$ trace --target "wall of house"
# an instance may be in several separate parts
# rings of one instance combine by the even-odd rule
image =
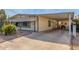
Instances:
[[[11,22],[19,22],[23,21],[21,22],[26,21],[35,21],[35,25],[34,22],[31,22],[31,27],[30,28],[22,27],[21,28],[23,30],[28,30],[35,31],[33,30],[38,31],[44,31],[53,29],[57,27],[57,21],[56,20],[47,18],[42,16],[37,16],[39,17],[35,16],[29,16],[31,17],[27,16],[23,16],[19,17],[15,17],[14,19],[9,19],[13,21]],[[64,23],[62,24],[67,23],[66,27],[69,28],[68,25],[68,20],[63,20],[65,21],[61,21]],[[50,19],[51,23],[51,27],[48,26],[48,22]],[[21,27],[17,27],[17,29],[21,29],[19,28]]]
[[[39,16],[39,31],[43,31],[50,30],[56,28],[56,22],[53,20],[45,17]],[[52,21],[51,26],[50,28],[48,25],[48,21],[51,20]]]
[[[18,18],[20,17],[16,17],[13,19],[9,19],[10,22],[13,23],[26,21],[30,21],[31,23],[31,27],[29,28],[25,27],[21,27],[21,30],[27,30],[36,31],[37,29],[37,23],[36,25],[37,21],[37,17],[29,16],[31,17],[27,16],[21,16],[23,17]],[[17,27],[17,29],[20,29],[20,27]],[[34,22],[35,20],[35,24],[34,26]]]
[[[33,24],[35,23],[31,22],[30,27],[31,28],[23,27],[17,27],[17,29],[26,30],[30,31],[34,31],[34,25]]]

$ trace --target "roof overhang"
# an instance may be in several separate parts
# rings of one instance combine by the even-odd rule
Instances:
[[[61,13],[49,14],[40,14],[39,16],[47,17],[48,18],[58,20],[65,20],[69,19],[69,14],[73,19],[74,17],[74,12],[63,12],[65,13]]]
[[[63,13],[48,13],[48,14],[18,14],[8,19],[12,21],[16,21],[17,20],[17,21],[20,21],[20,20],[17,20],[17,19],[13,20],[15,16],[17,16],[17,15],[24,15],[27,16],[28,15],[28,16],[42,16],[42,17],[46,17],[46,18],[54,19],[54,20],[68,20],[69,19],[69,15],[71,16],[72,20],[74,18],[74,12],[63,12]],[[24,20],[24,21],[33,21],[33,20],[29,20],[29,19],[28,20]],[[23,20],[22,21],[23,21]]]

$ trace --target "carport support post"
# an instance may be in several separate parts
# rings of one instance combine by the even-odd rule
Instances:
[[[73,38],[74,40],[73,33],[71,28],[72,20],[71,15],[69,15],[69,33],[70,45],[70,49],[73,50]]]
[[[71,15],[69,15],[69,35],[71,39],[71,33],[72,35],[71,28],[71,24],[72,20],[71,19]]]

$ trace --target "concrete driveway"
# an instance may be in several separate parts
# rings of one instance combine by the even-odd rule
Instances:
[[[0,49],[9,50],[69,50],[70,48],[70,40],[68,34],[68,32],[54,31],[52,32],[43,32],[37,33],[35,32],[31,34],[22,36],[9,41],[8,41],[1,43],[0,44]]]
[[[34,33],[26,37],[30,38],[42,41],[51,42],[52,43],[65,44],[69,45],[70,43],[70,41],[69,36],[67,31],[63,31],[63,32],[59,30],[55,31],[47,32],[44,32]]]

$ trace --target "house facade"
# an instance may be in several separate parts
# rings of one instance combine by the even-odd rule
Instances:
[[[24,30],[34,31],[38,32],[43,31],[52,30],[58,28],[62,25],[65,25],[67,29],[69,29],[70,21],[71,20],[73,19],[74,15],[74,13],[72,12],[64,12],[66,13],[62,13],[48,14],[18,14],[13,16],[9,18],[9,21],[17,26],[17,29]]]

